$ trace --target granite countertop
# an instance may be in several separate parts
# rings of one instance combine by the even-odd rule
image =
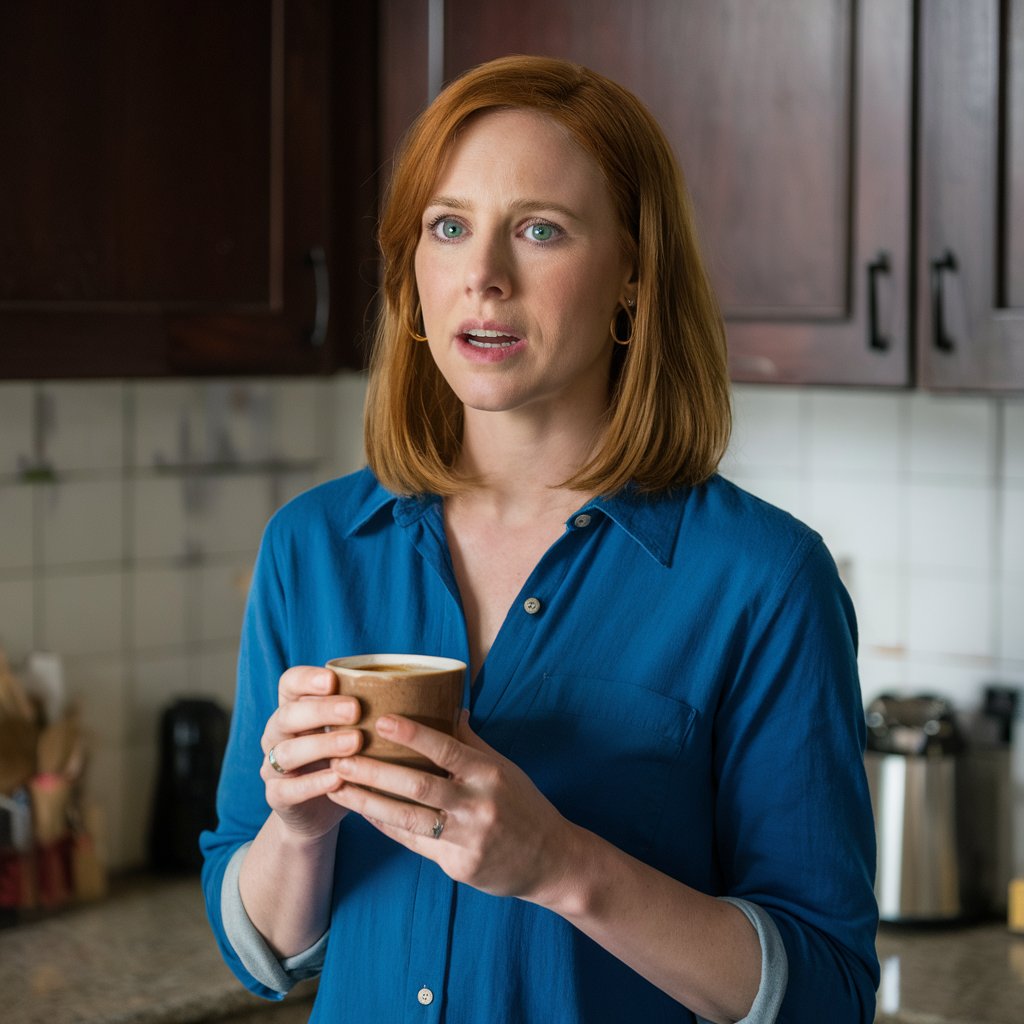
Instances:
[[[314,985],[302,984],[281,1004],[268,1003],[245,991],[221,960],[207,922],[197,878],[157,879],[142,877],[119,881],[106,900],[0,931],[0,989],[6,1024],[176,1024],[230,1018],[238,1024],[252,1015],[281,1024],[307,1020]],[[1024,937],[1010,935],[1000,922],[958,927],[911,928],[882,925],[877,946],[883,974],[878,999],[878,1024],[1022,1024],[1024,1020]]]
[[[881,925],[876,946],[881,967],[881,982],[878,994],[877,1024],[1024,1024],[1024,936],[1011,935],[1001,921],[974,925],[919,927]]]
[[[238,1016],[279,1006],[247,992],[223,963],[206,920],[198,878],[167,879],[134,878],[115,883],[108,899],[0,930],[0,988],[5,1024],[180,1024]],[[283,1003],[299,1012],[295,1020],[307,1019],[312,986],[298,986]],[[284,1022],[284,1013],[278,1010],[270,1019]]]

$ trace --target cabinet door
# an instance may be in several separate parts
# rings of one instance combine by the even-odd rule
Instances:
[[[919,302],[918,345],[921,384],[933,388],[1024,389],[1024,0],[929,0],[921,6],[920,238],[917,273]]]
[[[442,66],[447,78],[476,63],[507,53],[530,52],[574,59],[612,77],[636,92],[662,123],[674,145],[692,193],[710,271],[726,315],[733,377],[743,381],[903,384],[908,382],[909,171],[912,30],[910,0],[633,0],[517,0],[512,18],[507,5],[445,0]]]
[[[345,306],[328,322],[328,269],[338,278],[357,279],[358,244],[336,254],[330,235],[331,8],[328,0],[149,0],[13,1],[0,5],[0,130],[5,150],[0,212],[0,377],[118,376],[211,373],[313,372],[334,366],[340,340],[353,333]],[[372,159],[372,144],[359,152],[359,132],[351,132],[350,193],[339,197],[339,207],[350,202]],[[373,60],[360,38],[350,38],[348,64]],[[366,3],[351,4],[357,22]]]

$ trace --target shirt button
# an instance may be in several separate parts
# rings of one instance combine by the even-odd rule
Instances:
[[[523,607],[527,614],[534,615],[541,610],[541,603],[539,599],[535,597],[531,597],[524,600]]]
[[[583,513],[574,518],[574,527],[583,528],[589,525],[592,517],[589,514]]]
[[[417,998],[420,1004],[424,1006],[430,1005],[432,1002],[434,997],[432,991],[426,987],[422,987],[417,994]]]

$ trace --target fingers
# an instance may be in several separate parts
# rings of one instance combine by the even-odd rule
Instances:
[[[264,738],[264,751],[283,737],[350,726],[358,722],[361,713],[358,701],[354,698],[331,695],[318,698],[309,697],[287,702],[280,706],[269,721]]]
[[[345,758],[359,751],[362,743],[362,733],[356,729],[338,729],[327,732],[321,731],[288,736],[267,747],[261,774],[265,781],[271,782],[284,776],[305,770],[334,758]]]
[[[305,696],[325,696],[337,692],[337,677],[328,669],[311,666],[295,666],[286,670],[279,679],[279,702],[297,700]]]
[[[435,807],[393,798],[384,794],[365,789],[360,785],[344,785],[328,794],[333,802],[364,817],[380,830],[409,846],[414,838],[427,840],[429,844],[441,839],[449,820],[449,812]],[[367,762],[368,758],[345,759],[356,769],[350,774],[346,774],[346,782],[353,782],[358,772],[355,761]],[[407,772],[412,770],[400,769]]]
[[[446,806],[455,800],[450,780],[420,770],[377,760],[371,757],[341,757],[331,762],[331,766],[345,781],[361,787],[370,787],[403,800],[430,807]]]
[[[377,720],[376,729],[379,734],[422,755],[451,774],[456,775],[473,762],[473,751],[454,737],[399,715],[386,715]],[[477,738],[477,749],[490,749]]]

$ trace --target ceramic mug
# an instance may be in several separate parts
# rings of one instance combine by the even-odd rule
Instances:
[[[363,711],[358,726],[364,737],[360,753],[384,761],[412,767],[440,775],[447,774],[429,760],[406,747],[379,736],[375,728],[377,718],[389,714],[397,714],[454,736],[461,708],[466,669],[464,662],[449,658],[411,654],[368,654],[331,659],[326,666],[337,675],[340,695],[356,697]]]

